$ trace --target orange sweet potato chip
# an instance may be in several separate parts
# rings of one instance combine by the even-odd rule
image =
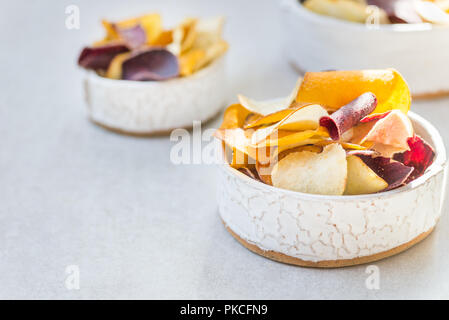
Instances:
[[[337,109],[347,104],[366,92],[370,92],[374,93],[378,100],[378,104],[376,108],[372,113],[382,113],[394,109],[398,109],[406,113],[410,110],[411,99],[409,87],[399,72],[393,69],[386,69],[382,70],[339,71],[315,72],[310,72],[306,73],[296,98],[296,102],[304,102],[320,104],[329,109]]]
[[[310,103],[299,103],[289,108],[285,109],[260,117],[249,123],[245,125],[245,129],[254,128],[265,125],[275,124],[273,123],[279,122],[293,113],[298,110],[305,107],[310,105]]]
[[[239,128],[243,127],[244,124],[246,119],[251,113],[251,112],[239,104],[233,104],[226,109],[224,113],[223,120],[222,125],[221,123],[220,129],[228,129]]]
[[[194,49],[182,54],[181,54],[179,58],[180,62],[180,72],[181,76],[187,76],[192,74],[198,69],[201,62],[205,59],[206,53],[204,50],[200,49]]]
[[[173,42],[173,30],[163,30],[158,36],[151,44],[155,46],[166,46]]]

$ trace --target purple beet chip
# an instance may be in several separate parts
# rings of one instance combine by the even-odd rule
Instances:
[[[414,0],[368,0],[368,5],[373,5],[377,6],[382,9],[386,12],[391,23],[421,23],[422,21],[414,6]]]
[[[429,166],[433,163],[435,156],[435,152],[431,146],[420,137],[418,135],[414,135],[414,136],[407,139],[407,142],[410,148],[411,149],[402,153],[395,154],[393,158],[398,161],[403,163],[404,165],[413,167],[415,169],[408,179],[407,183],[417,178],[422,175]]]
[[[129,48],[133,49],[138,48],[145,44],[146,42],[146,33],[144,29],[139,25],[129,28],[119,28],[118,26],[114,25],[114,27],[117,31],[119,34],[121,38],[126,44]]]
[[[391,190],[406,184],[408,179],[414,170],[414,167],[409,167],[400,162],[387,158],[379,156],[374,157],[367,155],[358,154],[357,156],[372,170],[380,177],[385,180],[388,184],[387,190]]]
[[[110,45],[98,47],[85,47],[82,51],[79,57],[78,62],[79,65],[87,69],[100,70],[107,70],[108,67],[112,59],[117,55],[121,53],[128,52],[129,48],[122,44],[113,44],[115,45]]]
[[[126,80],[145,81],[159,81],[177,77],[179,74],[179,65],[177,57],[167,50],[162,48],[153,48],[148,50],[139,52],[123,62],[122,69],[122,78]]]
[[[330,137],[334,140],[339,140],[342,134],[359,123],[362,118],[374,111],[377,105],[377,98],[372,92],[366,92],[339,109],[330,116],[325,116],[320,119],[320,126],[326,127],[328,129]]]

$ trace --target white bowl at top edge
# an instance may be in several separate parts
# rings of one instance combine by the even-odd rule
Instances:
[[[449,66],[446,62],[449,55],[449,26],[436,26],[428,23],[379,25],[377,29],[370,29],[364,24],[356,23],[318,14],[306,9],[296,0],[283,0],[281,4],[284,40],[284,52],[289,62],[302,72],[321,70],[352,70],[394,68],[401,72],[409,84],[413,95],[417,97],[423,97],[449,93]]]
[[[87,72],[84,82],[85,94],[89,116],[93,121],[110,129],[132,134],[149,134],[163,132],[176,128],[191,127],[194,121],[204,121],[209,119],[219,112],[226,102],[226,84],[225,55],[211,63],[211,64],[190,76],[162,81],[144,81],[116,80],[102,77],[91,71]]]
[[[344,196],[334,196],[307,194],[273,187],[252,179],[227,165],[221,165],[218,196],[219,212],[224,224],[247,247],[252,246],[259,253],[268,252],[267,256],[283,262],[285,257],[296,259],[287,263],[311,266],[342,266],[368,262],[397,253],[425,237],[435,226],[440,216],[445,193],[447,161],[445,147],[438,131],[427,121],[414,113],[409,113],[416,132],[434,147],[436,154],[435,160],[423,176],[398,189],[374,194]],[[284,258],[276,258],[276,254],[281,254]]]

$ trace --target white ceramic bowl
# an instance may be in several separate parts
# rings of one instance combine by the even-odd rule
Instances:
[[[427,23],[415,24],[380,25],[377,29],[369,29],[363,24],[350,22],[318,14],[306,9],[296,0],[283,0],[282,5],[282,17],[284,32],[284,49],[287,59],[301,72],[336,69],[341,70],[380,69],[393,67],[400,71],[408,82],[414,97],[424,97],[445,94],[449,93],[449,64],[447,60],[449,56],[449,27],[435,26]]]
[[[445,191],[446,151],[440,135],[432,125],[420,116],[410,112],[409,115],[414,125],[415,131],[435,148],[436,158],[425,174],[407,185],[391,191],[374,194],[349,196],[331,196],[307,194],[276,188],[254,180],[227,165],[221,165],[219,184],[219,212],[224,223],[230,233],[245,246],[254,252],[275,260],[296,265],[316,267],[338,267],[375,261],[402,251],[423,239],[433,230],[440,216]]]
[[[142,135],[166,132],[174,128],[191,127],[194,120],[203,121],[210,119],[225,105],[226,97],[225,57],[221,57],[210,65],[190,76],[157,82],[146,82],[110,79],[98,76],[95,72],[88,72],[85,79],[85,94],[90,118],[96,123],[113,130],[126,133]]]

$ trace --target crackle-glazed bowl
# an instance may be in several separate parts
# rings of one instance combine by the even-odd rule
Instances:
[[[218,199],[221,218],[228,231],[243,245],[254,252],[274,260],[286,263],[310,267],[339,267],[366,263],[384,258],[398,253],[421,241],[432,232],[440,216],[445,192],[446,174],[446,151],[441,137],[436,129],[427,121],[414,113],[409,113],[416,132],[434,147],[436,154],[435,160],[423,176],[400,188],[375,194],[347,196],[333,196],[306,194],[272,187],[250,178],[226,164],[220,166],[220,173]]]
[[[165,133],[175,128],[191,127],[194,120],[203,121],[210,119],[219,112],[226,102],[225,55],[191,76],[163,81],[155,81],[147,82],[109,79],[98,75],[91,71],[87,72],[85,80],[85,94],[89,115],[92,121],[106,128],[123,133],[142,135]]]
[[[408,80],[414,98],[423,98],[449,94],[449,65],[446,60],[449,55],[449,27],[432,25],[428,23],[380,25],[376,28],[369,28],[364,24],[345,21],[315,13],[303,7],[298,0],[283,0],[281,7],[284,39],[284,52],[289,62],[301,73],[316,70],[353,70],[395,68]]]

